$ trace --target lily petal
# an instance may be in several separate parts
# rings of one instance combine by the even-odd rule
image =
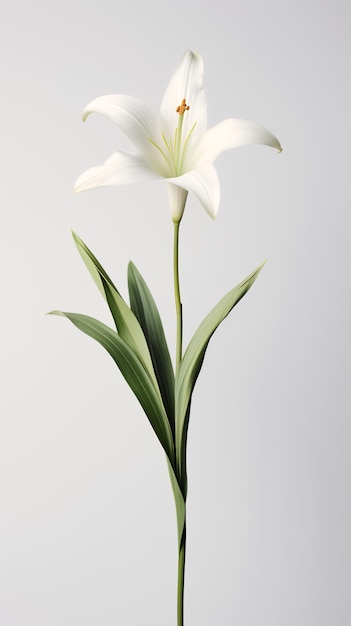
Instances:
[[[103,114],[113,121],[124,132],[137,148],[145,154],[152,153],[152,147],[150,143],[150,138],[157,140],[159,136],[158,117],[148,105],[141,100],[132,96],[122,95],[107,95],[95,99],[87,105],[82,114],[83,122],[93,112]]]
[[[216,216],[218,211],[220,198],[220,186],[217,172],[213,164],[209,162],[204,162],[195,169],[181,176],[173,178],[168,178],[167,182],[178,186],[186,190],[194,193],[210,216],[214,219]]]
[[[173,75],[164,95],[161,105],[161,115],[162,119],[167,126],[168,132],[171,136],[178,124],[178,115],[175,110],[185,97],[185,99],[190,108],[184,115],[183,128],[183,133],[186,137],[195,123],[193,137],[199,136],[206,131],[207,125],[207,109],[205,93],[202,86],[204,69],[202,58],[200,55],[188,50],[183,56]]]
[[[199,139],[197,144],[194,148],[194,159],[204,159],[214,161],[221,152],[228,149],[254,144],[263,144],[275,148],[279,151],[282,151],[280,143],[276,137],[268,130],[262,126],[252,121],[241,119],[226,119],[207,130],[205,134]]]
[[[187,190],[171,183],[167,183],[167,187],[169,199],[170,210],[172,219],[174,223],[178,223],[181,221],[183,214],[187,198],[188,192]]]
[[[76,181],[74,188],[75,193],[113,185],[120,185],[134,183],[150,179],[160,178],[160,176],[149,167],[148,162],[144,157],[137,155],[131,155],[121,152],[114,152],[104,164],[104,165],[91,168],[82,173]]]

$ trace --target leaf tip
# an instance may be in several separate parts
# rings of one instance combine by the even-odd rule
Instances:
[[[57,310],[54,310],[47,312],[46,315],[50,315],[65,316],[65,314],[61,311]]]
[[[84,245],[82,240],[81,239],[72,229],[71,232],[73,239],[77,247],[80,246]]]
[[[137,271],[136,267],[132,261],[130,260],[128,264],[128,276],[133,276],[135,275]]]

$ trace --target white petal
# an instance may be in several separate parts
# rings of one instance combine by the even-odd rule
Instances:
[[[159,178],[159,175],[149,168],[147,162],[142,156],[136,155],[129,155],[122,152],[114,152],[102,166],[97,166],[89,169],[82,173],[77,180],[74,186],[74,193],[95,189],[106,186],[129,184],[149,179]]]
[[[218,211],[220,198],[220,187],[217,173],[215,168],[212,163],[208,162],[203,163],[197,168],[181,176],[167,179],[167,182],[178,186],[194,193],[198,199],[212,218],[215,218]]]
[[[184,98],[190,109],[184,113],[183,128],[183,137],[187,135],[195,122],[194,137],[205,132],[207,125],[207,111],[205,94],[202,86],[203,78],[203,61],[200,55],[188,50],[183,56],[173,75],[163,98],[161,106],[161,116],[167,128],[162,129],[172,135],[175,129],[178,125],[178,113],[176,113],[176,109],[181,103]]]
[[[167,187],[169,199],[171,216],[174,223],[179,223],[183,215],[188,193],[188,191],[183,188],[168,182]]]
[[[147,104],[137,98],[124,95],[106,95],[98,98],[92,101],[84,110],[82,114],[83,121],[87,118],[90,113],[94,112],[102,114],[106,116],[119,126],[119,127],[142,153],[149,154],[152,150],[150,138],[157,142],[159,136],[158,123],[158,117]]]
[[[196,161],[208,160],[213,161],[223,151],[232,148],[253,144],[261,144],[273,147],[280,151],[282,150],[281,146],[277,138],[271,132],[255,122],[241,119],[227,119],[209,129],[199,140],[193,150],[192,157]]]

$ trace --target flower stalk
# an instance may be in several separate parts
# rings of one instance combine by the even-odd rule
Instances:
[[[174,281],[174,288],[176,315],[176,377],[178,376],[180,363],[182,358],[182,306],[180,292],[179,269],[179,233],[180,221],[174,224],[174,240],[173,259]],[[185,564],[186,540],[186,524],[184,518],[184,524],[182,532],[178,539],[179,552],[178,553],[178,574],[177,597],[177,626],[183,626],[184,622],[184,586]],[[184,117],[180,115],[180,120]],[[186,504],[184,501],[184,509]]]
[[[186,523],[184,520],[184,527],[182,536],[179,543],[178,568],[178,578],[177,601],[177,626],[184,626],[184,586],[185,564],[186,542]]]
[[[179,272],[179,230],[180,222],[174,224],[174,236],[173,259],[174,290],[176,314],[176,359],[175,363],[176,367],[176,374],[177,376],[182,356],[182,306],[180,293]]]

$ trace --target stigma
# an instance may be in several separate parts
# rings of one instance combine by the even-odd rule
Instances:
[[[181,104],[176,108],[176,112],[180,114],[178,115],[183,115],[186,110],[187,112],[190,108],[190,106],[186,104],[186,100],[187,99],[183,98]]]

